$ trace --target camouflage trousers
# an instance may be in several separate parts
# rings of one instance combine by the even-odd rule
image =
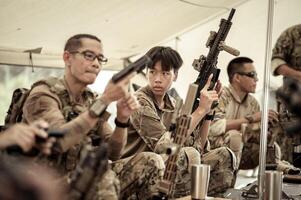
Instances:
[[[176,198],[183,197],[191,194],[191,173],[190,175],[191,169],[191,165],[200,164],[201,158],[200,154],[195,148],[191,147],[182,147],[178,155],[177,164],[176,162],[177,167],[177,171],[175,183],[173,191],[173,197]]]
[[[234,172],[236,168],[236,161],[235,156],[232,151],[228,148],[224,147],[220,147],[209,151],[209,152],[202,155],[202,163],[210,165],[210,177],[208,191],[208,195],[213,196],[217,196],[222,193],[226,191],[229,188],[233,187],[233,182]]]
[[[118,177],[120,181],[120,185],[121,191],[119,199],[149,199],[154,195],[158,194],[158,190],[157,186],[159,182],[163,177],[164,173],[164,162],[161,156],[157,154],[150,152],[143,152],[134,156],[127,158],[119,160],[113,163],[113,167],[112,169],[116,172]]]
[[[107,199],[114,200],[118,200],[119,195],[120,191],[120,184],[118,179],[115,173],[110,168],[102,177],[96,178],[93,184],[93,185],[89,191],[86,195],[85,200],[109,200]]]
[[[183,197],[191,194],[191,165],[198,164],[202,163],[210,165],[210,177],[208,190],[208,194],[215,196],[225,191],[232,186],[234,170],[236,166],[235,161],[235,156],[229,148],[223,147],[209,151],[209,152],[202,155],[193,147],[183,147],[179,153],[177,163],[177,175],[173,192],[173,197],[176,198]]]
[[[249,132],[245,133],[245,135],[236,130],[231,130],[222,135],[215,137],[210,137],[210,141],[213,148],[221,147],[222,146],[226,146],[230,148],[235,153],[238,163],[239,169],[253,169],[258,166],[259,162],[259,131]],[[277,164],[277,169],[282,171],[286,173],[291,169],[297,169],[286,161],[281,160],[281,150],[278,144],[275,142],[268,147],[274,148],[274,154],[267,154],[267,161]],[[236,137],[240,135],[242,139],[235,139],[233,143],[233,137],[239,138]],[[235,142],[240,143],[242,144],[235,144]]]
[[[165,167],[164,160],[168,160],[166,156],[150,152],[143,152],[129,158],[123,159],[118,161],[113,164],[113,169],[117,174],[119,178],[121,187],[121,192],[120,199],[149,199],[155,195],[157,195],[159,191],[158,189],[159,183],[163,178]],[[174,185],[173,192],[173,197],[182,197],[190,194],[191,182],[190,165],[195,164],[200,164],[200,154],[194,148],[190,147],[183,147],[179,153],[177,163],[176,161],[177,169],[176,180]]]

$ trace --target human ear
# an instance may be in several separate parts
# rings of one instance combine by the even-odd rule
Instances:
[[[71,65],[70,60],[70,53],[66,51],[64,51],[63,55],[63,59],[65,63],[66,66],[70,66]]]
[[[175,82],[176,81],[178,76],[178,72],[176,72],[178,71],[174,72],[174,76],[173,81]]]

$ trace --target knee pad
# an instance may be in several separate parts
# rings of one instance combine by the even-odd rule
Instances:
[[[229,147],[232,151],[237,152],[242,151],[243,143],[242,139],[242,135],[239,131],[235,130],[232,130],[228,132],[229,136]]]
[[[148,161],[148,162],[152,162],[153,163],[153,167],[157,168],[158,169],[165,169],[165,164],[163,158],[158,154],[151,152],[143,152],[141,153],[140,153],[136,156],[140,157],[141,160],[145,160],[144,159]]]
[[[185,154],[187,158],[188,162],[188,170],[190,173],[191,167],[189,166],[196,164],[200,164],[201,162],[201,156],[200,154],[195,148],[191,147],[183,147],[182,150]]]

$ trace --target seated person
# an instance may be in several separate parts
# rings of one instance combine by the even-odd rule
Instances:
[[[50,127],[59,130],[67,130],[67,134],[61,139],[57,140],[58,145],[55,149],[54,154],[46,160],[50,166],[54,167],[63,175],[68,176],[75,168],[80,158],[80,154],[83,146],[90,145],[97,146],[104,142],[108,143],[109,159],[115,161],[119,159],[121,155],[127,140],[127,130],[126,125],[132,112],[138,108],[138,104],[135,98],[128,93],[128,83],[134,74],[131,74],[115,84],[110,81],[107,85],[102,95],[98,96],[89,90],[88,85],[94,83],[104,64],[108,61],[104,56],[102,42],[95,36],[87,34],[80,34],[70,37],[65,45],[63,56],[65,67],[64,78],[50,78],[36,82],[32,87],[29,95],[23,107],[23,121],[30,123],[37,119],[43,119],[48,122]],[[99,180],[95,180],[95,195],[89,195],[99,199],[118,199],[120,187],[118,178],[112,170],[108,170]],[[113,131],[107,121],[110,115],[105,111],[107,106],[113,101],[117,101],[117,108],[116,127]],[[140,180],[140,184],[148,188],[146,181],[158,175],[154,173],[148,175],[144,181],[138,176],[135,178]],[[138,155],[139,157],[146,159],[150,158],[149,154]],[[122,190],[128,190],[128,185],[121,185]],[[160,171],[155,164],[152,169]],[[148,194],[150,190],[146,189]]]
[[[228,65],[227,70],[230,83],[230,87],[224,87],[220,99],[218,106],[215,108],[216,112],[216,118],[213,122],[210,128],[210,133],[209,135],[210,143],[214,149],[222,146],[226,146],[233,150],[237,158],[240,169],[252,169],[259,165],[259,151],[260,131],[261,113],[259,105],[256,99],[249,93],[255,93],[256,85],[258,80],[256,71],[252,59],[245,57],[236,57]],[[295,168],[287,162],[281,160],[281,152],[279,147],[276,142],[271,141],[271,145],[275,150],[273,154],[268,154],[267,160],[271,159],[276,164],[278,169],[287,173],[291,170],[298,172],[299,170]],[[278,115],[274,110],[269,110],[268,118],[269,117],[270,126],[278,123]],[[269,135],[270,140],[273,135]]]
[[[147,73],[148,85],[138,90],[136,94],[141,107],[130,116],[131,125],[128,131],[128,141],[122,157],[126,158],[141,152],[158,152],[159,147],[172,142],[171,136],[166,122],[170,120],[165,117],[170,113],[175,112],[174,100],[167,92],[179,74],[178,71],[183,62],[179,54],[174,50],[169,47],[164,47],[159,46],[151,48],[146,54],[153,60],[153,65],[147,67]],[[210,110],[212,102],[218,99],[218,95],[216,91],[207,91],[211,78],[209,79],[206,86],[200,93],[201,100],[199,106],[191,115],[192,121],[190,130],[194,130],[201,120],[205,117],[205,120],[202,127],[197,132],[198,139],[194,141],[182,148],[177,161],[177,176],[174,196],[177,197],[188,195],[190,194],[190,181],[189,166],[193,164],[199,164],[202,159],[202,163],[211,164],[212,173],[209,186],[209,194],[215,194],[223,191],[231,185],[234,167],[231,156],[231,149],[223,148],[200,155],[202,153],[207,140],[208,128],[210,124],[210,117],[206,117]],[[124,162],[124,168],[131,164]],[[145,166],[153,164],[150,161]],[[120,174],[125,177],[127,174]],[[136,182],[137,186],[140,183]]]

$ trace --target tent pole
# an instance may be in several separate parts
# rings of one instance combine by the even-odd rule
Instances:
[[[265,187],[264,183],[265,179],[266,157],[267,147],[267,140],[268,118],[268,113],[269,91],[270,70],[271,66],[271,48],[272,30],[274,10],[274,0],[268,0],[268,14],[267,21],[266,42],[265,65],[263,91],[262,105],[263,105],[262,113],[261,118],[261,126],[260,143],[259,162],[258,185],[258,194],[259,200],[263,200],[265,191]]]

